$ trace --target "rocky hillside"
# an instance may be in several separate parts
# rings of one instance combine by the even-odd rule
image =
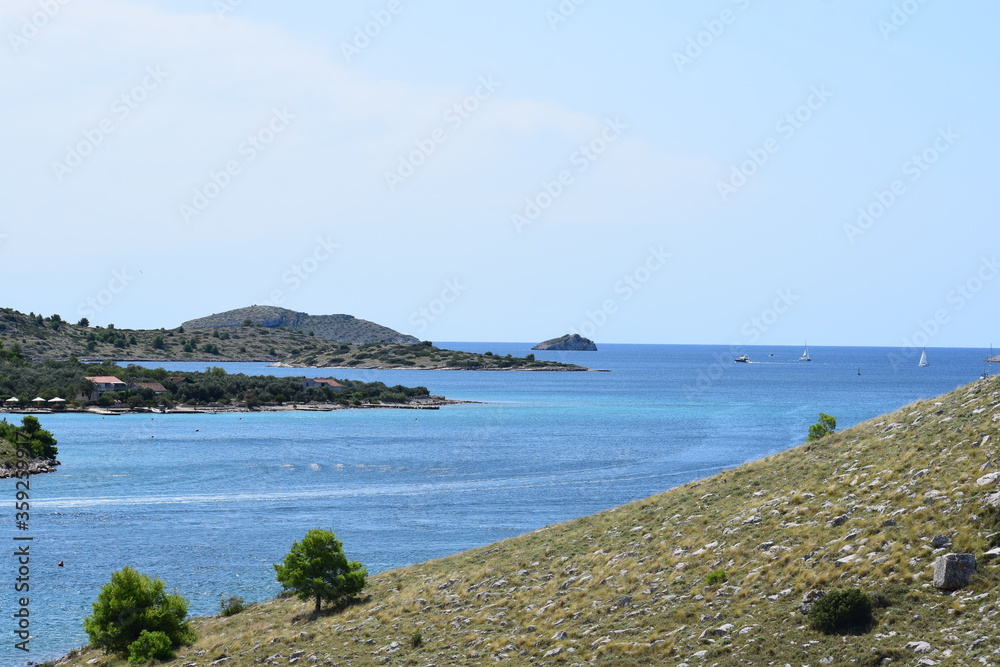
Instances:
[[[1000,539],[1000,512],[986,507],[1000,502],[1000,379],[977,382],[940,398],[922,401],[837,434],[622,507],[453,556],[373,576],[365,603],[311,619],[309,605],[290,598],[262,602],[233,617],[197,620],[198,641],[168,664],[178,667],[304,664],[331,665],[652,665],[949,665],[1000,665],[1000,576],[994,549]],[[857,587],[875,597],[875,626],[851,636],[825,635],[808,627],[802,605],[833,588]],[[974,554],[979,573],[960,591],[939,591],[932,583],[933,562],[948,551]],[[64,664],[101,667],[114,661],[85,649]]]
[[[37,360],[65,360],[72,356],[93,361],[141,361],[168,364],[175,361],[225,362],[236,361],[272,362],[288,366],[360,369],[509,370],[589,370],[581,366],[525,358],[497,357],[490,354],[465,353],[437,348],[428,342],[407,344],[391,343],[350,344],[329,340],[309,332],[267,327],[260,325],[190,329],[187,325],[174,329],[145,330],[93,327],[69,323],[56,316],[27,315],[11,309],[0,309],[0,349],[19,350],[24,356]]]
[[[272,306],[258,306],[254,305],[184,322],[182,326],[188,329],[231,327],[240,327],[249,322],[266,328],[275,329],[280,327],[297,332],[313,333],[317,337],[345,343],[358,344],[385,342],[400,344],[413,344],[419,342],[417,338],[403,334],[384,326],[346,314],[324,315],[313,315]]]

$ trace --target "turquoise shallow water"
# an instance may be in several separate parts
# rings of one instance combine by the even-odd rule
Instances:
[[[881,348],[811,348],[812,362],[797,362],[801,348],[747,348],[755,364],[733,364],[734,351],[724,346],[604,345],[598,353],[535,353],[543,357],[612,370],[608,373],[514,372],[334,371],[315,374],[425,386],[433,393],[486,403],[426,411],[369,411],[100,417],[79,415],[44,416],[41,422],[58,437],[62,466],[58,473],[32,478],[31,655],[13,650],[14,557],[5,557],[0,581],[0,665],[49,659],[87,641],[80,622],[111,572],[128,564],[161,578],[190,600],[192,614],[215,614],[220,597],[268,598],[279,592],[271,568],[310,527],[331,527],[344,542],[348,554],[374,572],[442,556],[618,505],[798,444],[821,410],[835,415],[842,428],[921,398],[934,396],[979,378],[984,350],[930,349],[931,366],[917,369],[917,353]],[[443,346],[479,352],[526,354],[527,344],[450,343]],[[0,480],[0,496],[9,513],[4,539],[13,538],[14,480]],[[301,376],[302,371],[268,368],[262,364],[222,364],[228,371]],[[201,364],[171,364],[177,371],[201,369]]]

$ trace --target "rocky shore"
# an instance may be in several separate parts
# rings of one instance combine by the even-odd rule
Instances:
[[[57,466],[61,463],[56,460],[46,460],[36,459],[28,463],[26,471],[13,466],[0,466],[0,479],[14,478],[23,476],[25,472],[30,475],[55,472]]]

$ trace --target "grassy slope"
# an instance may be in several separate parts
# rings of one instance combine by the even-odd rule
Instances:
[[[293,655],[308,664],[391,665],[591,664],[604,665],[676,664],[705,665],[870,665],[887,656],[907,666],[926,656],[943,665],[1000,664],[998,568],[982,565],[973,586],[948,596],[930,587],[933,535],[952,536],[955,550],[982,554],[987,544],[976,514],[984,495],[998,489],[976,486],[977,477],[1000,466],[1000,378],[902,409],[826,438],[635,503],[457,555],[373,576],[369,602],[311,621],[308,605],[293,599],[267,600],[232,618],[199,619],[196,623],[201,639],[170,665],[205,665],[225,655],[227,667],[288,662]],[[807,590],[849,586],[882,593],[888,604],[877,611],[878,627],[863,636],[828,637],[807,629],[796,608]],[[68,663],[104,665],[114,661],[87,650]],[[917,639],[931,643],[932,652],[922,657],[903,647]],[[706,585],[705,575],[721,568],[729,574],[726,584]],[[735,627],[722,637],[709,632],[729,622]],[[412,648],[408,638],[420,631],[424,645]],[[835,528],[830,520],[843,514],[849,519]],[[835,562],[850,554],[857,558],[847,565]]]
[[[98,342],[94,350],[87,349],[87,335],[101,330],[64,323],[55,331],[49,321],[40,326],[25,315],[9,309],[0,309],[0,343],[8,349],[15,343],[20,344],[27,355],[36,359],[65,359],[73,355],[81,359],[126,361],[137,360],[160,362],[181,361],[253,361],[280,362],[295,366],[317,366],[347,368],[404,368],[427,369],[462,368],[473,362],[483,370],[497,369],[501,359],[472,353],[457,352],[419,345],[379,344],[347,345],[302,332],[260,327],[241,327],[219,330],[220,335],[230,335],[228,340],[212,337],[214,329],[158,330],[137,330],[115,329],[127,337],[135,335],[136,344],[121,348],[109,343]],[[519,368],[533,370],[587,370],[583,367],[555,362],[524,362]],[[200,348],[207,344],[218,346],[219,354],[207,353]],[[197,350],[185,353],[180,339],[188,340]],[[156,349],[152,343],[157,336],[164,338],[164,350]],[[353,364],[357,355],[365,355]]]

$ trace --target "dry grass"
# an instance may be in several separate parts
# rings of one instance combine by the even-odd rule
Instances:
[[[998,490],[976,485],[977,477],[1000,468],[1000,379],[972,384],[943,397],[918,403],[826,438],[635,503],[457,555],[373,576],[367,602],[312,620],[308,605],[287,598],[263,602],[234,617],[196,620],[200,640],[169,665],[205,666],[224,658],[226,667],[276,664],[393,665],[589,664],[622,666],[655,664],[724,665],[875,665],[890,657],[894,664],[914,664],[927,657],[944,666],[998,663],[998,569],[980,562],[980,574],[969,589],[946,595],[930,586],[932,561],[943,552],[960,549],[982,556],[988,539],[976,521],[985,495]],[[797,607],[808,590],[854,586],[877,595],[876,628],[868,634],[831,638],[808,629]],[[84,650],[65,665],[114,665],[115,660]],[[904,647],[911,641],[929,641],[932,652],[922,656]],[[934,550],[929,544],[934,535],[950,535],[953,547]],[[708,585],[706,575],[724,569],[728,580]],[[419,631],[424,643],[415,649],[409,639]]]

